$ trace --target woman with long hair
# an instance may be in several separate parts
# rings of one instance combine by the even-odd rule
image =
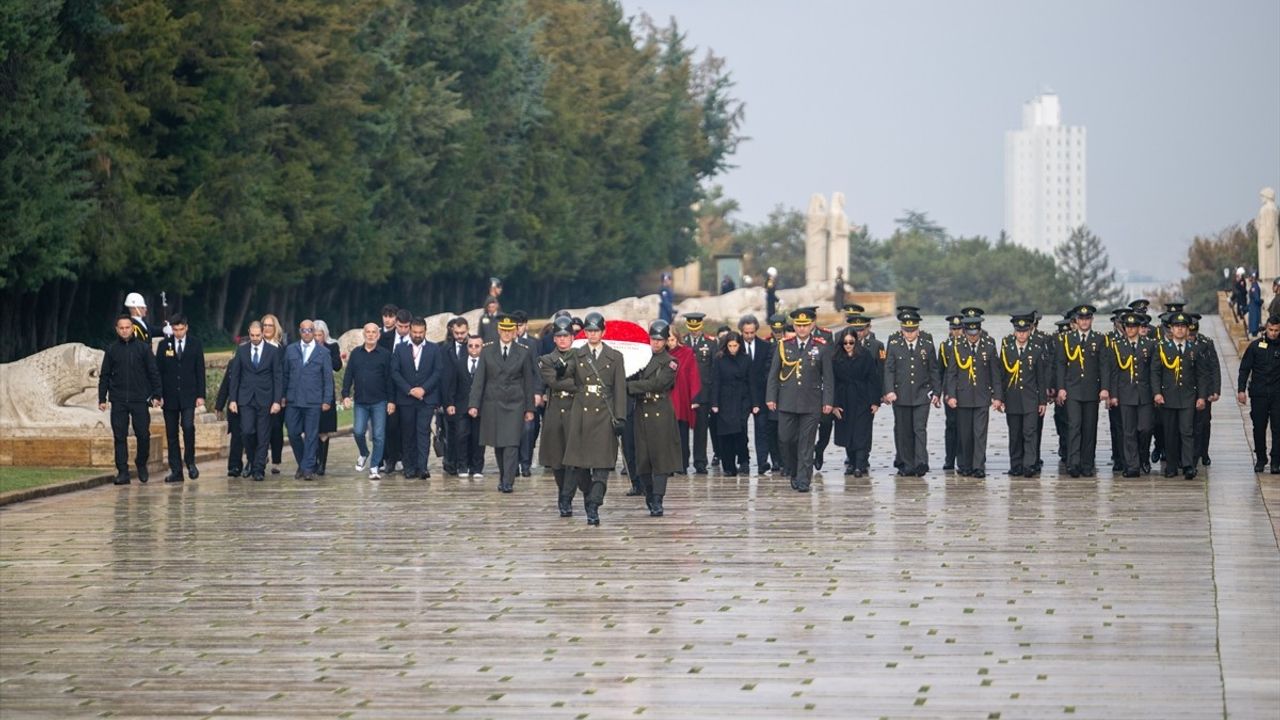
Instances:
[[[284,421],[285,413],[282,408],[278,413],[270,416],[270,432],[271,474],[276,475],[280,473],[284,441]],[[267,313],[260,320],[264,340],[283,350],[286,343],[286,336],[279,320],[274,314]]]
[[[751,386],[753,379],[750,360],[742,349],[742,339],[739,333],[731,331],[724,336],[722,349],[717,353],[713,363],[712,390],[710,395],[711,411],[716,418],[715,431],[720,439],[721,467],[725,476],[737,476],[739,466],[744,474],[749,474],[749,458],[747,444],[747,423],[753,411]]]
[[[332,403],[328,410],[321,411],[319,427],[319,445],[317,453],[317,474],[323,476],[326,469],[330,438],[337,432],[337,403]],[[336,339],[331,337],[327,323],[322,320],[318,319],[313,321],[315,342],[322,348],[327,348],[331,355],[335,384],[337,380],[337,374],[343,367],[342,353]]]
[[[868,473],[872,420],[881,402],[882,377],[877,357],[862,344],[854,330],[848,328],[839,336],[833,361],[835,384],[835,400],[833,412],[835,416],[834,439],[836,445],[846,449],[845,474],[861,477]]]

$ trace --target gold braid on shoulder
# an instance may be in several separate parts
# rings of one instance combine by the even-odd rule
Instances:
[[[785,351],[785,342],[778,343],[780,362],[782,368],[779,372],[779,381],[786,382],[793,374],[798,381],[802,377],[801,368],[801,358],[792,361],[788,360]]]

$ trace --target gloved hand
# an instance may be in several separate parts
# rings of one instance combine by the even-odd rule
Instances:
[[[625,427],[625,421],[621,419],[614,419],[612,422],[613,428],[615,435],[621,436],[623,434]]]

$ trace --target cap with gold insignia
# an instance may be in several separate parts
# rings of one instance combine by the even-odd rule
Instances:
[[[1074,317],[1084,319],[1091,318],[1097,311],[1097,307],[1089,304],[1082,304],[1077,306],[1073,309]]]
[[[848,302],[841,307],[842,311],[847,314],[859,314],[865,312],[865,307],[856,303]]]
[[[982,327],[983,317],[979,315],[964,317],[962,323],[963,328],[966,333],[975,334],[981,331]]]
[[[802,307],[794,310],[789,313],[792,323],[797,326],[804,326],[813,324],[816,316],[816,307]]]
[[[1173,301],[1165,304],[1165,309],[1167,313],[1177,313],[1184,310],[1186,303],[1185,301]]]
[[[501,313],[496,316],[497,328],[500,330],[508,330],[512,331],[516,330],[517,326],[516,320],[509,314]]]
[[[959,314],[966,318],[978,317],[981,318],[986,314],[983,309],[974,306],[970,306],[961,309]]]
[[[945,318],[948,323],[949,329],[956,330],[963,328],[962,324],[963,316],[958,314],[950,315]]]
[[[701,329],[703,325],[705,317],[704,313],[695,312],[691,313],[687,313],[683,316],[688,330],[697,331]]]
[[[1063,332],[1067,330],[1071,324],[1071,320],[1065,318],[1054,322],[1058,332]]]
[[[1151,304],[1149,300],[1145,298],[1141,298],[1131,301],[1128,305],[1128,307],[1140,313],[1145,313]]]
[[[1120,316],[1122,324],[1128,327],[1137,327],[1143,325],[1144,323],[1143,319],[1144,315],[1140,313],[1131,310]]]
[[[917,312],[911,311],[898,312],[897,318],[900,324],[903,329],[916,329],[920,326],[921,318]]]
[[[1034,314],[1023,314],[1021,315],[1012,315],[1010,321],[1015,331],[1030,331],[1034,324]]]
[[[514,310],[511,314],[512,319],[518,324],[527,324],[528,320],[528,316],[526,312],[522,310]]]
[[[859,313],[847,315],[846,320],[850,327],[856,329],[861,329],[870,325],[871,319]]]
[[[1167,323],[1171,326],[1181,325],[1185,326],[1190,324],[1191,318],[1185,312],[1179,311],[1168,313]]]
[[[786,316],[780,313],[776,313],[768,319],[768,323],[771,330],[775,335],[779,335],[785,331],[786,325]]]
[[[599,312],[592,312],[585,317],[583,327],[584,331],[604,331],[606,324],[604,317]]]

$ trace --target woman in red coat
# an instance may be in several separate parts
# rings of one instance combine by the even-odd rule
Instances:
[[[678,364],[676,384],[670,395],[681,438],[681,454],[684,470],[679,473],[686,475],[690,453],[690,428],[695,418],[695,411],[691,408],[692,400],[701,392],[701,381],[693,349],[680,343],[680,336],[673,328],[667,340],[667,351]]]

